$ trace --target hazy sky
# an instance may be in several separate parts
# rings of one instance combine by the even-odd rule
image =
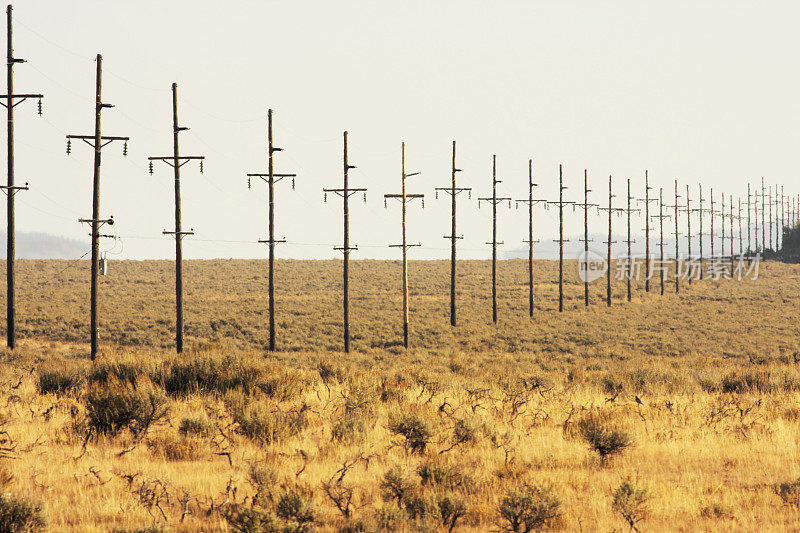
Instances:
[[[65,155],[65,134],[93,134],[95,54],[104,54],[103,100],[117,106],[103,113],[103,134],[131,136],[127,160],[118,144],[103,149],[101,214],[114,215],[121,242],[103,242],[114,258],[171,257],[174,245],[160,233],[173,225],[172,171],[162,163],[150,177],[146,156],[172,154],[170,83],[179,83],[179,121],[192,129],[181,137],[182,154],[207,156],[204,176],[190,163],[182,173],[183,221],[198,234],[185,242],[185,257],[263,257],[266,249],[254,242],[266,235],[266,187],[259,182],[248,192],[245,173],[266,171],[266,108],[274,108],[277,172],[298,172],[296,192],[284,181],[277,186],[277,232],[290,242],[279,249],[280,257],[336,257],[331,247],[341,241],[341,202],[323,203],[322,187],[341,187],[342,131],[349,130],[352,187],[369,187],[366,206],[357,196],[352,203],[352,242],[362,247],[354,257],[396,258],[400,231],[399,204],[384,210],[383,193],[400,191],[400,141],[406,141],[407,170],[423,173],[408,180],[408,191],[426,193],[425,208],[409,206],[409,240],[424,245],[412,257],[447,257],[450,207],[444,196],[434,200],[433,187],[449,185],[451,140],[457,140],[460,186],[473,187],[473,200],[459,199],[462,257],[487,257],[491,232],[489,206],[477,208],[476,197],[491,195],[491,154],[498,154],[499,196],[527,197],[527,160],[533,157],[538,197],[557,198],[558,163],[564,163],[567,199],[582,199],[583,170],[588,168],[594,201],[603,201],[610,173],[619,202],[624,202],[625,178],[632,178],[634,194],[643,195],[645,168],[650,170],[651,184],[672,194],[674,178],[696,192],[698,183],[738,196],[763,176],[797,194],[797,148],[800,143],[800,4],[787,1],[620,1],[598,2],[528,1],[138,1],[134,2],[27,0],[14,4],[15,53],[29,62],[15,67],[15,91],[45,93],[44,118],[37,118],[35,101],[16,107],[17,181],[30,181],[32,190],[18,195],[17,228],[89,240],[77,218],[91,215],[92,156],[90,147],[74,142],[72,156]],[[498,232],[507,250],[521,247],[527,231],[526,211],[502,208]],[[537,209],[535,225],[543,244],[557,234],[557,212]],[[568,210],[567,234],[582,231],[582,216]],[[592,231],[603,231],[603,218],[592,214]]]

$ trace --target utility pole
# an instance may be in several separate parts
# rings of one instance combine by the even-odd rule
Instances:
[[[780,248],[780,221],[780,211],[779,207],[782,201],[778,194],[778,184],[774,185],[775,191],[775,199],[774,203],[775,211],[775,252],[778,252]]]
[[[625,242],[627,243],[628,264],[627,273],[627,299],[630,303],[632,296],[632,292],[631,287],[633,260],[632,256],[631,245],[634,241],[631,237],[631,213],[640,211],[637,209],[631,209],[631,202],[634,198],[630,195],[630,177],[627,180],[627,208],[624,210],[627,216],[627,238]]]
[[[598,207],[598,210],[604,210],[608,212],[608,234],[607,241],[603,241],[607,246],[607,271],[606,302],[608,307],[612,306],[611,272],[612,266],[611,257],[612,244],[617,241],[612,241],[612,215],[615,211],[619,216],[619,208],[612,208],[612,199],[616,196],[612,194],[612,176],[609,176],[609,182],[608,207]]]
[[[502,182],[496,179],[496,155],[493,155],[492,174],[492,197],[479,198],[478,203],[479,207],[481,201],[486,201],[492,203],[492,241],[487,243],[492,245],[492,309],[493,323],[497,324],[498,320],[497,305],[497,246],[504,243],[497,241],[497,206],[499,202],[507,201],[510,209],[511,198],[506,197],[502,198],[497,198],[497,184]]]
[[[598,207],[598,204],[588,204],[588,194],[592,191],[588,187],[588,172],[585,168],[584,173],[584,204],[576,203],[572,206],[582,207],[584,212],[584,236],[581,240],[584,244],[584,262],[583,266],[584,270],[584,300],[585,306],[589,307],[589,290],[588,267],[588,259],[589,243],[591,240],[589,239],[588,222],[588,213],[590,208],[594,207]]]
[[[275,194],[274,185],[285,178],[292,178],[292,187],[294,191],[296,173],[275,173],[273,157],[275,152],[282,151],[282,148],[275,147],[273,143],[273,130],[272,109],[268,109],[268,173],[248,173],[248,189],[251,189],[251,181],[253,177],[262,179],[268,186],[268,213],[269,239],[257,241],[268,246],[268,297],[269,319],[269,351],[276,351],[275,303],[274,280],[275,244],[286,243],[285,239],[275,239]]]
[[[686,188],[686,203],[687,225],[687,272],[688,284],[691,285],[692,279],[691,264],[692,266],[691,231],[691,214],[692,210],[690,206],[690,195],[689,186],[687,183]]]
[[[734,265],[734,245],[733,247],[734,239],[734,208],[732,194],[729,195],[730,205],[730,255],[731,271],[731,275],[733,275]]]
[[[698,234],[699,246],[699,277],[701,281],[703,278],[703,264],[704,260],[703,251],[703,207],[702,184],[699,184],[699,206],[697,210],[699,219],[699,230]]]
[[[754,250],[757,254],[759,251],[759,243],[758,208],[759,204],[758,199],[758,190],[756,189],[754,193],[754,236],[755,248]]]
[[[783,230],[786,224],[785,211],[786,203],[785,205],[786,198],[784,195],[784,187],[785,186],[781,185],[781,190],[780,195],[781,201],[780,206],[781,204],[780,226],[779,239],[780,248],[783,249],[783,240],[782,238],[783,234]]]
[[[15,265],[15,208],[14,199],[17,192],[23,190],[28,190],[28,182],[23,186],[16,186],[14,179],[14,107],[27,99],[38,99],[38,114],[42,116],[42,94],[14,94],[13,87],[13,67],[15,63],[24,63],[24,59],[14,57],[12,37],[12,5],[7,5],[7,91],[5,95],[0,96],[6,102],[0,101],[7,110],[7,184],[0,187],[7,195],[7,257],[6,262],[7,278],[7,347],[13,350],[16,346]]]
[[[767,211],[767,196],[766,191],[764,188],[764,178],[762,175],[761,180],[761,247],[765,252],[767,248],[767,243],[766,224],[764,218]]]
[[[750,185],[748,182],[747,191],[747,209],[746,213],[747,217],[747,255],[748,257],[752,254],[751,243],[751,196]]]
[[[402,244],[398,245],[390,245],[390,247],[398,247],[402,248],[402,281],[403,303],[403,332],[404,346],[407,350],[409,346],[409,306],[408,283],[408,274],[407,251],[408,247],[417,247],[421,244],[407,244],[407,225],[406,221],[407,211],[407,203],[416,199],[421,199],[423,208],[424,208],[424,194],[411,194],[406,192],[406,178],[420,174],[418,172],[406,173],[405,168],[405,143],[401,142],[401,193],[397,194],[384,194],[384,203],[386,208],[386,199],[396,199],[400,201],[401,205],[401,214]]]
[[[565,203],[563,198],[563,192],[567,187],[563,186],[563,166],[559,164],[559,201],[548,202],[548,205],[553,205],[557,204],[559,208],[559,239],[553,241],[559,243],[559,312],[563,312],[563,243],[570,241],[564,239],[563,231],[564,227],[563,218],[563,208]],[[569,204],[572,202],[565,202]]]
[[[773,224],[772,209],[773,205],[772,190],[772,186],[770,186],[768,195],[769,207],[769,242],[770,250],[774,252],[773,243]]]
[[[742,206],[741,197],[737,198],[738,204],[738,215],[737,217],[738,221],[739,237],[738,235],[739,245],[739,257],[741,262],[743,255],[743,251],[742,218]]]
[[[710,190],[710,238],[711,258],[712,264],[715,260],[715,252],[714,229],[714,202],[713,187]]]
[[[184,340],[183,299],[182,254],[182,241],[184,236],[194,234],[192,229],[188,232],[182,231],[181,214],[180,167],[192,160],[199,160],[202,174],[204,156],[180,156],[179,149],[179,133],[190,128],[178,126],[177,97],[177,83],[172,83],[173,122],[173,156],[148,157],[150,174],[153,175],[153,161],[162,161],[174,168],[174,188],[175,200],[174,204],[175,228],[172,232],[164,230],[162,233],[166,235],[173,235],[175,239],[175,269],[176,275],[175,279],[176,309],[176,352],[180,354],[183,350]]]
[[[364,202],[366,203],[366,188],[351,188],[349,185],[349,170],[357,168],[349,164],[348,157],[347,132],[343,132],[343,188],[331,189],[324,188],[325,201],[327,201],[327,194],[332,193],[340,196],[343,200],[343,246],[334,248],[343,252],[343,317],[344,339],[344,351],[349,354],[350,350],[349,296],[349,256],[351,250],[357,250],[357,247],[351,247],[349,237],[349,197],[358,193],[363,193],[364,197]]]
[[[452,141],[452,164],[451,171],[452,185],[448,188],[435,188],[437,198],[440,191],[450,194],[451,200],[451,234],[443,237],[451,240],[451,261],[450,284],[450,319],[452,328],[456,326],[456,245],[458,239],[463,239],[463,237],[457,235],[456,216],[456,198],[459,193],[463,192],[467,192],[471,200],[471,188],[456,187],[456,173],[461,171],[456,165],[456,140]]]
[[[637,202],[643,202],[645,207],[645,241],[646,255],[645,270],[645,291],[649,293],[650,287],[651,267],[650,244],[650,239],[649,235],[650,229],[650,224],[649,203],[652,201],[658,201],[658,199],[649,197],[649,191],[653,188],[649,186],[649,179],[648,172],[646,169],[645,174],[645,195],[644,199],[638,199]]]
[[[660,253],[660,266],[659,270],[660,274],[660,294],[663,296],[665,288],[664,261],[664,218],[670,218],[670,215],[665,215],[663,211],[664,206],[663,201],[663,188],[659,188],[659,215],[653,215],[653,217],[659,219],[660,237],[659,245]]]
[[[721,225],[721,251],[720,262],[724,261],[725,235],[725,217],[727,216],[725,212],[725,204],[724,200],[725,198],[724,193],[721,193],[721,209],[720,213]]]
[[[680,237],[678,222],[679,217],[678,216],[680,207],[678,201],[680,197],[678,194],[678,187],[677,180],[675,180],[675,204],[671,206],[666,206],[674,209],[675,229],[674,233],[675,237],[675,287],[676,293],[679,293],[679,265],[680,261],[679,252],[679,235]]]
[[[79,222],[91,224],[91,308],[90,319],[91,341],[91,359],[96,360],[99,344],[97,307],[98,309],[99,238],[101,237],[99,230],[104,225],[114,225],[113,215],[107,219],[100,219],[100,176],[101,154],[102,148],[115,141],[124,141],[123,156],[127,156],[127,142],[130,137],[105,136],[101,135],[101,111],[105,108],[112,108],[113,104],[103,103],[101,99],[102,75],[102,56],[97,53],[96,62],[96,89],[95,122],[94,135],[67,135],[67,154],[71,153],[71,140],[75,139],[83,141],[94,149],[93,182],[93,207],[91,219],[79,219]]]
[[[534,199],[533,188],[539,185],[533,182],[532,164],[532,160],[529,160],[528,171],[528,199],[515,200],[515,205],[518,209],[519,203],[528,204],[528,239],[524,241],[529,244],[528,255],[528,275],[529,297],[529,316],[533,318],[534,312],[534,294],[533,269],[534,243],[540,242],[534,239],[533,212],[533,206],[537,203],[545,202],[545,200],[538,200]]]

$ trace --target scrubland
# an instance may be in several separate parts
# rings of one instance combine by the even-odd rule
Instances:
[[[800,325],[800,266],[767,261],[756,280],[702,280],[660,296],[654,279],[649,293],[636,281],[632,302],[625,301],[625,283],[615,280],[613,306],[604,305],[604,281],[591,284],[591,306],[585,309],[574,262],[568,263],[565,313],[557,313],[557,263],[536,262],[536,316],[527,317],[526,262],[504,260],[500,265],[500,324],[491,324],[489,264],[477,261],[460,262],[459,327],[449,327],[448,262],[411,262],[411,350],[402,349],[398,262],[354,261],[352,283],[353,354],[341,354],[340,261],[278,261],[278,353],[266,352],[265,261],[191,261],[186,264],[187,351],[174,355],[171,262],[114,262],[101,287],[101,354],[94,363],[88,359],[88,264],[57,261],[19,261],[19,349],[0,352],[0,532],[41,528],[54,531],[629,531],[790,531],[800,529]]]

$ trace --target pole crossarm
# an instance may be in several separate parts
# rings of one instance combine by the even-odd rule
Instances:
[[[113,225],[114,223],[113,215],[107,219],[78,219],[78,222],[83,223],[88,223],[92,224],[96,223],[98,224],[98,228],[106,224]]]
[[[0,99],[6,100],[6,102],[0,101],[0,105],[8,109],[8,102],[12,100],[17,99],[17,101],[11,103],[11,108],[15,107],[23,102],[28,99],[39,99],[39,115],[41,115],[41,100],[44,96],[41,94],[12,94],[10,95],[6,94],[4,95],[0,95]]]
[[[13,197],[17,192],[22,191],[26,191],[30,190],[28,181],[27,183],[26,181],[24,186],[16,186],[10,185],[0,186],[0,190],[3,190],[4,193],[9,194]]]
[[[129,137],[119,136],[100,136],[100,149],[110,144],[115,141],[125,141],[125,147],[123,150],[123,155],[127,157],[127,143],[130,139]],[[70,141],[73,139],[81,140],[94,149],[97,149],[95,145],[95,136],[91,135],[66,135],[68,142],[67,151],[68,155],[71,151]],[[110,104],[100,104],[105,107],[111,107]]]
[[[448,194],[453,194],[457,195],[463,192],[468,192],[471,199],[471,194],[472,188],[458,187],[459,188],[445,187],[438,187],[434,189],[436,193],[436,197],[438,200],[438,192],[444,192]],[[456,169],[459,170],[461,169]]]

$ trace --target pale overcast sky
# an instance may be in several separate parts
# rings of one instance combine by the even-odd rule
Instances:
[[[253,242],[266,236],[266,187],[259,182],[248,192],[245,173],[266,171],[266,109],[274,108],[277,172],[298,172],[296,192],[284,181],[277,186],[277,234],[290,242],[279,249],[280,257],[337,257],[331,247],[341,241],[341,202],[323,203],[322,187],[341,187],[342,130],[350,131],[351,186],[369,188],[366,206],[356,197],[352,205],[352,242],[362,247],[353,257],[395,258],[399,251],[384,247],[399,240],[399,205],[383,206],[383,193],[400,191],[400,141],[406,141],[407,170],[423,173],[408,180],[408,191],[426,193],[425,209],[413,204],[409,212],[409,240],[424,245],[412,257],[447,257],[450,203],[434,199],[433,187],[449,185],[451,140],[457,140],[460,185],[474,188],[472,201],[460,198],[461,257],[488,257],[491,231],[488,205],[478,210],[475,198],[491,193],[491,156],[498,155],[499,196],[527,197],[527,160],[533,157],[538,196],[557,198],[558,163],[564,163],[567,199],[582,199],[583,168],[588,168],[594,201],[603,201],[610,173],[619,202],[624,200],[625,178],[632,178],[635,195],[643,194],[645,168],[650,170],[651,184],[672,194],[674,178],[696,190],[699,184],[739,196],[762,177],[797,194],[797,148],[800,143],[800,3],[787,1],[503,1],[140,1],[26,0],[14,4],[15,54],[29,62],[15,67],[15,91],[45,93],[43,119],[37,118],[35,101],[16,107],[17,182],[30,181],[32,190],[18,195],[17,228],[89,240],[77,218],[91,215],[92,156],[90,147],[74,142],[72,156],[65,155],[65,134],[93,134],[95,54],[103,53],[103,100],[117,106],[103,113],[103,134],[131,136],[128,157],[123,160],[121,144],[103,149],[101,214],[114,215],[121,242],[102,244],[118,258],[172,257],[173,244],[160,233],[173,225],[172,172],[166,165],[157,165],[154,177],[147,174],[147,155],[171,155],[171,82],[179,83],[179,121],[192,130],[182,135],[181,154],[207,156],[204,176],[194,164],[183,167],[182,182],[184,228],[195,228],[196,238],[186,239],[185,257],[264,257],[265,249]],[[501,210],[499,234],[507,250],[521,247],[528,227],[524,210]],[[537,209],[536,226],[543,243],[557,234],[557,212]],[[568,210],[568,235],[582,231],[581,216]],[[593,214],[592,231],[602,232],[604,220]]]

